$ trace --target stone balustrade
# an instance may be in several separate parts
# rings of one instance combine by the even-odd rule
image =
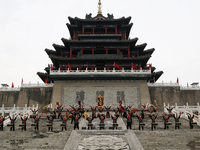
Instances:
[[[50,75],[63,75],[61,74],[68,75],[79,75],[79,74],[81,75],[86,74],[90,75],[91,74],[103,74],[107,75],[112,74],[151,74],[151,70],[133,70],[133,68],[130,70],[125,70],[123,67],[122,70],[115,70],[115,68],[114,68],[111,70],[106,70],[106,68],[103,69],[105,70],[97,70],[97,68],[96,68],[93,70],[87,70],[87,67],[86,70],[79,70],[77,67],[77,70],[69,70],[69,67],[68,70],[50,70]]]
[[[53,87],[54,84],[52,83],[48,84],[50,83],[46,84],[48,83],[38,83],[40,82],[36,83],[30,83],[30,82],[26,84],[21,84],[21,88],[28,88],[41,87]]]
[[[183,115],[182,113],[181,117],[187,119],[188,121],[188,116],[189,114],[192,115],[194,114],[194,121],[195,123],[196,121],[198,126],[199,125],[200,127],[200,107],[198,102],[197,105],[198,106],[189,106],[187,102],[186,105],[181,106],[177,106],[177,104],[176,102],[174,107],[173,105],[172,113],[176,115],[177,115],[181,112],[183,112]],[[170,108],[169,104],[166,106],[164,102],[164,113],[169,114],[169,113],[167,109],[168,108]],[[194,112],[198,112],[198,114],[196,114],[195,115]]]
[[[18,120],[20,117],[20,113],[22,117],[24,116],[28,116],[26,117],[30,118],[30,116],[32,113],[31,109],[34,110],[34,109],[37,110],[38,108],[38,103],[36,107],[34,105],[31,107],[27,107],[27,104],[25,104],[25,107],[17,107],[16,108],[15,103],[13,107],[4,107],[4,105],[3,103],[1,108],[0,106],[0,112],[3,117],[5,114],[9,114],[10,115],[5,117],[4,126],[4,127],[8,125],[7,124],[11,123],[10,122],[9,116],[10,116],[13,117],[11,116],[17,117]]]

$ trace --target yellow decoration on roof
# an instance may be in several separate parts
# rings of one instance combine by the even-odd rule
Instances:
[[[99,4],[98,10],[98,14],[102,14],[101,7],[101,0],[99,0],[98,6]]]

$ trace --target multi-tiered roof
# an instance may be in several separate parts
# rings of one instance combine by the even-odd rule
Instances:
[[[146,43],[139,45],[137,45],[138,38],[130,39],[129,36],[131,28],[134,23],[130,23],[131,17],[126,18],[124,17],[118,19],[114,19],[112,15],[108,14],[108,17],[103,16],[100,12],[98,15],[93,18],[90,13],[88,16],[87,14],[85,19],[75,18],[68,17],[70,23],[66,23],[70,34],[70,39],[61,38],[63,45],[52,44],[55,50],[45,49],[46,52],[54,65],[45,68],[46,73],[42,73],[38,72],[39,77],[45,82],[63,81],[70,80],[145,80],[149,82],[155,82],[163,73],[162,71],[158,72],[155,72],[155,68],[150,65],[147,65],[147,63],[155,49],[154,48],[146,50],[144,50],[147,45]]]

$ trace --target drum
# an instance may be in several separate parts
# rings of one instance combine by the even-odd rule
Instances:
[[[46,125],[49,127],[52,127],[52,124],[50,123]]]
[[[190,123],[194,126],[195,125],[197,125],[197,123],[195,122]]]
[[[153,126],[158,126],[158,124],[156,123],[152,123]]]
[[[114,123],[113,126],[114,127],[118,127],[118,124]]]
[[[104,124],[99,124],[100,127],[104,127],[106,125]]]
[[[36,124],[32,124],[30,125],[36,127],[38,125]]]
[[[21,124],[18,126],[23,127],[25,126],[25,124]]]
[[[6,126],[10,127],[14,125],[13,124],[9,124]]]
[[[168,126],[172,125],[172,123],[166,123],[167,127]]]
[[[93,124],[88,124],[88,127],[93,127]]]
[[[62,124],[59,126],[63,127],[66,127],[66,124]]]
[[[140,123],[140,126],[145,126],[145,124],[144,123]]]
[[[176,125],[179,126],[182,124],[179,122],[177,122]]]

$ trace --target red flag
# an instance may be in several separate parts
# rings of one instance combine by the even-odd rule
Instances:
[[[139,66],[140,71],[141,70],[141,66]]]
[[[93,66],[91,66],[91,70],[93,70]]]
[[[114,67],[120,69],[120,68],[114,61]]]
[[[66,70],[68,70],[68,66],[66,66]]]
[[[138,69],[133,63],[132,64],[132,68],[134,69]]]
[[[81,68],[80,65],[78,69],[79,69],[80,72]]]
[[[122,66],[120,66],[120,70],[122,70]]]
[[[51,63],[51,72],[53,69],[53,65]]]
[[[47,76],[45,83],[48,83],[48,78]]]
[[[150,63],[149,66],[149,67],[152,72],[152,67]]]
[[[68,66],[71,72],[71,70],[72,70],[69,63],[68,62]]]
[[[22,85],[23,83],[23,77],[21,83]]]
[[[14,85],[12,81],[12,88],[14,88]]]
[[[179,80],[177,76],[177,83],[179,83]]]
[[[62,67],[60,65],[59,69],[61,72]]]
[[[189,87],[189,84],[187,82],[187,87]]]

